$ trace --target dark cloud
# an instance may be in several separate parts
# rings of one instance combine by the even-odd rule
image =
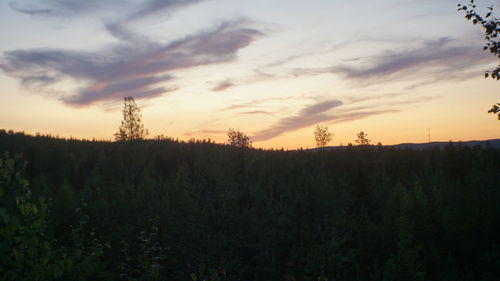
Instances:
[[[276,137],[284,133],[297,130],[316,124],[323,122],[331,122],[335,123],[346,122],[391,112],[399,112],[396,110],[385,109],[377,110],[367,110],[363,111],[358,109],[353,108],[339,111],[335,113],[329,113],[327,112],[340,107],[345,104],[338,100],[329,100],[331,101],[320,102],[302,109],[297,115],[284,118],[278,121],[277,124],[256,133],[251,139],[255,141],[265,141]]]
[[[245,27],[245,21],[233,21],[224,23],[216,29],[189,36],[165,45],[147,40],[141,44],[135,43],[136,35],[122,27],[115,31],[121,34],[116,38],[122,38],[123,42],[97,52],[81,52],[58,49],[44,49],[18,50],[5,52],[0,64],[0,68],[6,74],[19,79],[23,86],[38,87],[44,88],[65,79],[70,79],[83,84],[83,87],[71,96],[62,98],[66,103],[76,105],[84,105],[99,101],[119,99],[125,96],[148,97],[154,97],[174,89],[174,87],[166,88],[157,86],[158,84],[174,80],[172,72],[176,70],[232,61],[236,58],[237,51],[247,46],[263,33],[257,30]]]

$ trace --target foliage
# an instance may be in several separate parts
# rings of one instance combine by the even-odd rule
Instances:
[[[51,280],[61,277],[66,270],[71,266],[71,261],[66,256],[63,249],[54,247],[54,241],[48,238],[47,227],[48,206],[45,200],[41,198],[37,200],[33,198],[26,179],[21,175],[26,163],[21,160],[21,154],[15,154],[12,158],[9,153],[5,153],[4,159],[0,159],[0,194],[2,200],[0,228],[0,275],[3,280]]]
[[[459,11],[465,11],[465,17],[468,21],[470,20],[474,25],[479,24],[483,29],[486,43],[482,50],[488,51],[500,60],[500,18],[493,16],[493,6],[487,7],[488,11],[484,16],[481,15],[477,12],[476,7],[474,0],[469,0],[469,4],[458,4]],[[493,79],[500,80],[500,63],[494,70],[485,72],[485,78],[491,77]],[[498,114],[498,118],[500,121],[500,109],[498,105],[500,104],[497,104],[492,106],[488,113]]]
[[[144,129],[144,125],[142,123],[142,116],[138,107],[135,102],[134,97],[125,97],[124,100],[123,119],[120,126],[119,130],[115,135],[115,141],[123,141],[140,140],[146,138],[148,134],[148,130]]]
[[[228,139],[228,141],[231,146],[238,147],[251,147],[251,142],[249,137],[239,130],[236,130],[232,128],[230,128],[227,133]]]
[[[132,281],[151,281],[160,280],[160,275],[163,268],[161,265],[161,260],[165,258],[163,254],[163,249],[157,240],[158,232],[159,231],[158,224],[159,217],[157,216],[153,219],[151,229],[148,231],[141,231],[138,241],[137,255],[131,255],[130,250],[130,245],[126,242],[122,241],[122,251],[125,261],[120,266],[121,273],[120,276],[123,280]]]
[[[95,228],[90,225],[88,211],[88,205],[83,199],[80,206],[75,211],[77,219],[76,224],[71,229],[71,244],[68,248],[69,254],[74,260],[74,265],[70,272],[67,273],[69,279],[74,280],[105,280],[110,278],[105,272],[106,270],[103,260],[105,250],[111,247],[109,243],[103,241],[96,235]]]
[[[58,280],[62,279],[77,280],[90,280],[98,276],[100,280],[106,280],[99,274],[102,270],[103,243],[95,237],[94,231],[87,235],[85,228],[88,222],[88,216],[78,208],[76,213],[80,216],[76,227],[71,229],[71,245],[63,245],[57,240],[51,237],[51,231],[48,226],[49,204],[42,198],[33,198],[28,182],[23,176],[26,163],[21,158],[21,154],[11,155],[5,152],[5,158],[0,160],[0,197],[3,206],[0,210],[0,274],[3,280]]]
[[[200,264],[196,269],[190,270],[194,272],[189,273],[190,280],[193,281],[220,281],[227,280],[224,270],[217,270],[213,268],[207,268],[205,264]]]
[[[359,146],[366,146],[370,145],[370,141],[371,140],[367,139],[368,134],[365,134],[365,133],[361,131],[361,132],[357,134],[358,139],[355,140],[355,143]]]
[[[500,121],[500,103],[496,103],[498,104],[492,106],[492,108],[487,112],[489,113],[498,114],[498,118]]]
[[[317,144],[318,147],[325,147],[332,139],[333,134],[328,131],[328,127],[327,126],[323,126],[317,125],[315,130],[314,132],[315,140]]]
[[[46,137],[33,137],[0,131],[0,151],[24,152],[23,157],[28,162],[24,173],[20,164],[15,169],[22,179],[29,180],[30,200],[40,210],[39,198],[52,198],[37,235],[20,236],[30,246],[35,240],[49,243],[50,251],[39,251],[37,256],[24,255],[23,263],[35,264],[48,257],[48,262],[39,275],[30,275],[34,267],[24,266],[12,271],[13,252],[23,250],[10,239],[0,239],[0,266],[10,265],[11,280],[34,280],[46,276],[45,280],[242,280],[336,280],[340,281],[371,280],[497,280],[500,275],[500,188],[500,151],[491,147],[468,147],[453,142],[443,148],[435,147],[417,150],[369,146],[348,146],[316,153],[307,150],[283,151],[248,149],[243,150],[207,142],[181,143],[166,139],[137,142],[107,142],[64,140]],[[20,217],[15,198],[26,193],[10,171],[10,177],[2,177],[1,207],[9,217]],[[36,225],[39,212],[18,226]],[[60,275],[53,277],[54,269],[60,267]],[[0,229],[6,229],[3,220]]]

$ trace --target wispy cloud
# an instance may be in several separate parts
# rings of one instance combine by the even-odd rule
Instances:
[[[242,78],[229,78],[222,81],[215,82],[216,86],[213,87],[209,90],[214,91],[224,91],[230,88],[254,83],[269,80],[278,76],[276,75],[264,72],[260,70],[255,69],[252,74],[246,77]]]
[[[329,120],[330,116],[324,112],[340,106],[344,103],[339,100],[330,100],[311,105],[306,107],[300,111],[297,115],[289,117],[284,118],[278,121],[278,123],[274,125],[269,128],[262,130],[254,134],[251,139],[255,141],[264,141],[278,136],[286,132],[290,131],[294,131],[311,125]]]
[[[339,100],[330,100],[328,101],[323,101],[303,108],[298,114],[280,119],[277,123],[266,129],[257,132],[250,138],[255,141],[265,141],[279,136],[287,132],[295,131],[312,125],[324,122],[336,123],[347,122],[368,117],[388,113],[397,112],[400,110],[392,109],[376,109],[372,106],[354,107],[341,108],[347,104]]]
[[[229,110],[246,109],[258,107],[264,104],[271,102],[279,102],[288,100],[297,99],[297,97],[295,96],[288,96],[284,97],[273,97],[269,98],[257,99],[242,103],[229,105],[219,110]]]
[[[474,76],[469,75],[472,68],[490,62],[492,59],[482,52],[477,46],[469,45],[452,44],[453,40],[447,37],[443,37],[436,40],[423,42],[419,47],[409,48],[401,50],[392,50],[386,51],[374,56],[354,60],[349,64],[341,64],[329,67],[305,68],[295,68],[290,72],[293,77],[323,74],[327,73],[338,74],[350,80],[356,81],[362,84],[371,84],[386,81],[409,79],[414,82],[420,79],[427,79],[431,77],[443,79],[461,79]]]
[[[241,114],[245,114],[250,115],[259,114],[270,115],[273,113],[266,111],[260,110],[256,110],[254,111],[247,111],[239,113]]]
[[[211,91],[224,91],[232,87],[236,86],[236,84],[230,80],[226,80],[219,82],[212,88],[211,87]]]
[[[391,51],[373,58],[373,64],[365,68],[358,68],[346,66],[333,67],[331,71],[335,73],[340,73],[351,79],[372,80],[381,78],[385,80],[392,78],[403,76],[409,76],[420,70],[435,73],[456,73],[468,68],[472,65],[477,65],[486,62],[486,58],[476,47],[466,46],[449,46],[451,39],[445,37],[434,41],[426,42],[422,47],[411,50]]]
[[[163,14],[171,12],[179,8],[195,4],[205,0],[149,0],[145,1],[117,0],[26,0],[22,1],[18,0],[9,3],[11,8],[21,13],[39,17],[62,17],[73,18],[77,16],[94,16],[112,12],[120,11],[120,15],[118,15],[114,23],[118,23],[122,24],[144,18],[154,14],[162,13]]]
[[[124,21],[131,21],[143,18],[150,15],[166,11],[164,10],[171,11],[183,7],[195,4],[204,1],[202,0],[149,0],[136,9],[131,13],[124,18]]]
[[[10,1],[9,5],[12,9],[22,13],[34,16],[55,17],[74,17],[76,16],[94,13],[115,8],[121,4],[122,7],[130,5],[130,1],[124,0],[109,0],[105,1],[97,0],[87,0],[83,1],[79,0],[45,0],[19,1]]]
[[[210,136],[214,136],[224,134],[228,133],[226,132],[228,131],[220,130],[195,130],[197,131],[193,131],[189,132],[183,134],[186,136],[201,135]]]
[[[247,20],[223,22],[218,28],[188,36],[165,45],[149,40],[141,40],[141,45],[135,40],[137,36],[125,28],[115,29],[116,37],[122,39],[120,43],[96,52],[81,52],[58,49],[40,49],[7,51],[0,63],[0,67],[6,74],[19,79],[23,86],[46,88],[65,79],[71,79],[84,85],[71,96],[64,96],[62,101],[74,105],[85,105],[100,101],[120,99],[130,95],[137,97],[153,97],[176,89],[175,86],[165,87],[158,84],[174,81],[174,70],[190,68],[219,63],[229,62],[235,59],[238,51],[251,43],[263,34],[258,30],[246,27]]]
[[[473,45],[463,45],[446,36],[434,40],[422,41],[419,46],[413,46],[415,42],[410,42],[411,46],[401,49],[386,50],[376,55],[344,59],[333,65],[318,67],[291,68],[282,67],[289,62],[304,57],[328,54],[343,48],[348,48],[348,43],[339,44],[325,51],[314,52],[297,54],[262,66],[263,71],[279,67],[283,68],[279,74],[271,74],[260,71],[257,75],[237,78],[230,78],[218,82],[215,87],[211,88],[212,91],[223,91],[230,88],[271,79],[286,79],[325,74],[332,74],[339,75],[362,86],[388,81],[397,81],[406,80],[411,81],[412,88],[437,82],[447,80],[467,79],[475,76],[470,74],[477,66],[491,62],[491,57],[481,51],[480,47]],[[361,42],[368,43],[372,41],[354,41],[357,43]],[[399,45],[402,41],[392,42]]]

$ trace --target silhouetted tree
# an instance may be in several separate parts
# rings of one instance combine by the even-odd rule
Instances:
[[[500,121],[500,103],[496,103],[498,104],[492,106],[492,108],[487,112],[489,113],[498,114],[498,118]]]
[[[358,139],[354,141],[360,146],[365,146],[370,144],[370,141],[371,140],[367,139],[368,134],[365,134],[365,133],[361,131],[361,132],[357,134]]]
[[[124,100],[123,119],[120,126],[119,130],[115,135],[115,141],[124,141],[144,139],[148,134],[148,130],[143,128],[144,126],[141,121],[142,117],[140,110],[137,106],[133,97],[125,97]]]
[[[227,133],[228,139],[228,141],[231,146],[240,147],[249,147],[251,146],[251,142],[249,137],[242,132],[241,131],[230,128]]]
[[[466,12],[465,17],[467,20],[471,20],[474,25],[478,24],[483,27],[486,43],[483,49],[488,51],[500,60],[500,18],[492,16],[493,6],[487,7],[488,11],[485,16],[481,16],[476,10],[476,5],[474,4],[474,0],[470,0],[469,4],[458,4],[459,10]],[[494,70],[485,72],[484,76],[486,78],[490,77],[497,80],[500,80],[500,63]],[[500,103],[496,103],[498,104],[492,106],[488,113],[498,114],[498,118],[500,121]]]
[[[318,147],[325,147],[332,139],[333,134],[328,131],[328,127],[325,125],[326,126],[317,125],[315,130],[314,132],[315,140],[317,144]]]

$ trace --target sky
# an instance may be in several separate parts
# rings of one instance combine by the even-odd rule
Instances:
[[[254,147],[291,149],[315,147],[313,130],[317,124],[328,126],[333,135],[332,145],[353,143],[358,132],[363,131],[373,143],[391,144],[429,141],[446,141],[482,140],[500,138],[500,121],[486,111],[499,100],[500,82],[483,78],[483,73],[499,64],[493,55],[481,49],[485,43],[481,28],[466,21],[457,10],[457,0],[367,0],[349,1],[327,0],[94,0],[1,0],[0,8],[0,129],[91,139],[112,139],[120,124],[124,97],[133,96],[141,110],[144,124],[152,137],[162,135],[181,140],[208,139],[222,143],[227,141],[228,128],[238,129],[249,135]],[[500,8],[500,0],[482,0],[478,8],[481,12],[488,4]]]

